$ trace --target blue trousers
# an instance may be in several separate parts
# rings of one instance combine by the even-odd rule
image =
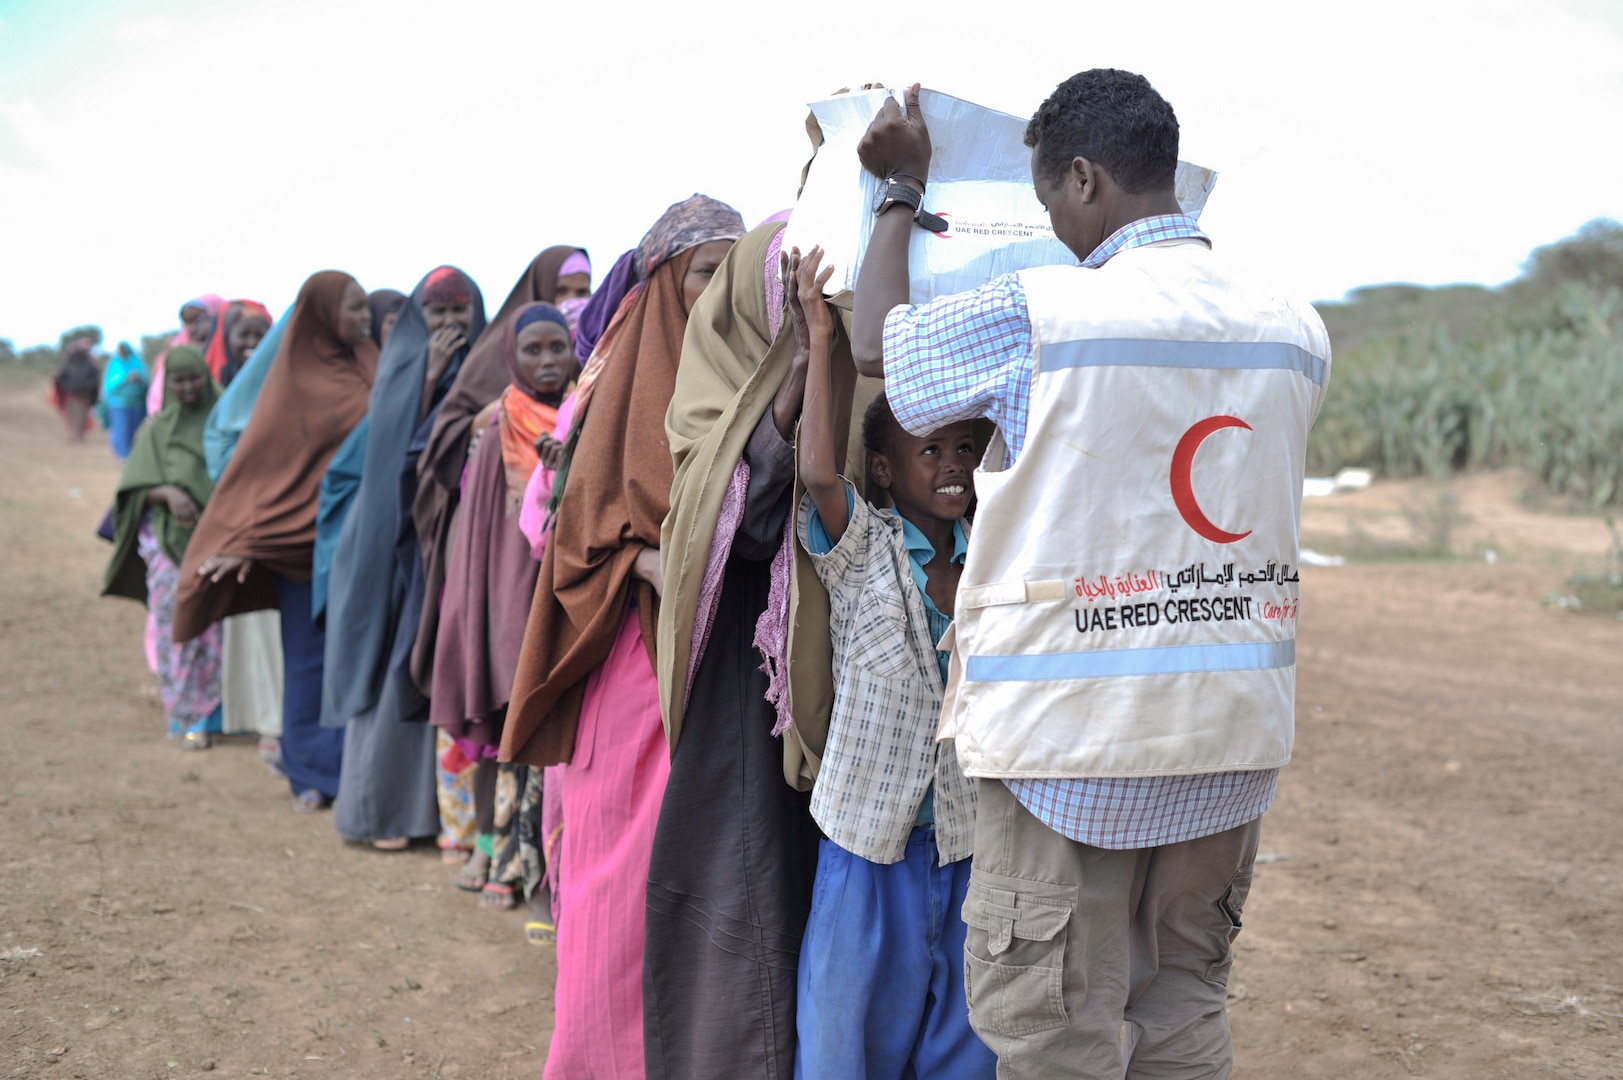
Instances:
[[[110,443],[113,451],[121,462],[128,458],[135,436],[146,415],[144,407],[110,406],[108,410]]]
[[[284,664],[283,729],[281,744],[282,763],[294,795],[313,789],[330,799],[337,797],[345,730],[323,728],[320,724],[325,632],[313,623],[311,611],[311,584],[278,577]]]
[[[933,827],[914,827],[902,861],[887,865],[869,862],[825,838],[821,843],[811,911],[802,944],[798,986],[796,1080],[993,1080],[997,1059],[970,1027],[963,970],[966,929],[961,914],[971,870],[971,859],[940,866]]]

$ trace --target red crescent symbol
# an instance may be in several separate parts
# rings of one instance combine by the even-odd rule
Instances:
[[[1174,503],[1187,524],[1198,534],[1207,539],[1220,544],[1234,543],[1250,535],[1251,531],[1235,533],[1222,530],[1211,522],[1200,508],[1193,492],[1191,477],[1193,461],[1200,446],[1209,435],[1224,428],[1237,427],[1250,431],[1252,427],[1237,417],[1219,415],[1201,420],[1188,429],[1179,441],[1172,457],[1170,483]]]

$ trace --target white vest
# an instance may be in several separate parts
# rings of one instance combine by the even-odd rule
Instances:
[[[953,738],[965,774],[998,778],[1159,776],[1276,768],[1289,760],[1293,740],[1299,529],[1306,440],[1328,384],[1331,351],[1324,325],[1311,306],[1264,294],[1232,278],[1203,242],[1176,240],[1127,249],[1100,268],[1050,267],[1021,272],[1034,334],[1035,365],[1024,450],[1007,470],[1000,437],[975,477],[979,506],[956,607],[954,662],[940,735]]]

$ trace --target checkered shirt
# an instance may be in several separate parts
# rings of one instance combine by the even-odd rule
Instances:
[[[1024,446],[1035,357],[1027,301],[1018,276],[1010,273],[970,292],[943,297],[916,307],[898,306],[886,316],[883,342],[887,398],[902,427],[921,435],[949,423],[983,416],[995,421],[1008,449],[1007,466],[1017,460]],[[1267,811],[1277,789],[1278,769],[1185,776],[1008,780],[1010,791],[1039,820],[1072,840],[1098,847],[1124,849],[1158,846],[1207,836],[1249,822]],[[1096,269],[1122,250],[1171,239],[1208,239],[1191,217],[1166,215],[1137,220],[1111,234],[1081,265]]]
[[[973,783],[958,766],[954,742],[935,740],[944,695],[940,666],[923,599],[912,573],[899,516],[880,512],[855,495],[847,480],[851,511],[846,529],[828,554],[818,554],[809,534],[815,503],[807,494],[797,516],[797,535],[829,593],[835,681],[830,727],[811,799],[812,815],[827,836],[845,850],[873,862],[887,864],[901,860],[926,791],[935,783],[934,824],[941,863],[955,862],[972,854],[976,796]]]

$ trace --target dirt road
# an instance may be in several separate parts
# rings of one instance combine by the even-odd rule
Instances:
[[[0,387],[0,844],[0,1075],[132,1078],[196,1076],[539,1077],[550,1028],[552,953],[523,944],[519,917],[480,912],[429,850],[389,856],[340,842],[326,816],[297,816],[246,742],[190,755],[163,740],[160,709],[140,655],[140,609],[94,595],[108,548],[91,536],[118,474],[104,446],[69,447],[37,390]],[[1304,572],[1297,756],[1269,818],[1231,989],[1239,1077],[1623,1078],[1623,623],[1575,616],[1544,602],[1574,568],[1597,566],[1607,538],[1597,520],[1526,511],[1509,476],[1460,483],[1459,560],[1391,561]],[[1310,503],[1304,528],[1310,543],[1333,550],[1353,520],[1366,535],[1402,535],[1405,485]]]

